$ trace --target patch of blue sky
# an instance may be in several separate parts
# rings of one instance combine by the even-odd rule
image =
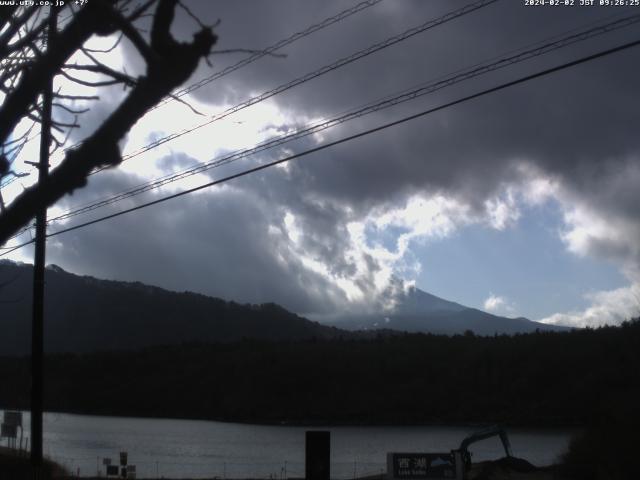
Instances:
[[[491,293],[505,298],[514,308],[513,316],[524,316],[533,320],[540,319],[554,313],[581,310],[589,305],[586,294],[625,286],[629,283],[614,265],[598,259],[577,256],[568,251],[560,236],[563,226],[562,215],[557,206],[550,202],[540,206],[524,209],[517,223],[501,231],[477,224],[465,227],[449,237],[439,240],[412,243],[411,251],[422,262],[422,271],[416,279],[418,287],[435,295],[473,307],[480,308]]]
[[[390,225],[383,228],[378,228],[372,223],[367,223],[364,229],[366,245],[370,248],[381,246],[390,251],[395,252],[397,249],[397,241],[400,236],[411,231],[409,228],[395,225]]]

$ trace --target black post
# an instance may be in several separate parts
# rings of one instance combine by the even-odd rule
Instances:
[[[306,431],[305,460],[305,466],[306,480],[330,480],[330,431]]]
[[[31,462],[34,472],[34,478],[39,478],[43,462],[43,365],[44,325],[43,321],[44,307],[44,282],[47,209],[45,205],[36,215],[36,231],[34,265],[33,292],[32,327],[31,382]],[[49,163],[49,151],[51,143],[51,120],[53,79],[51,79],[43,90],[42,97],[40,153],[38,182],[43,183],[48,175]],[[47,48],[52,49],[52,40],[57,29],[57,12],[54,7],[50,7]]]

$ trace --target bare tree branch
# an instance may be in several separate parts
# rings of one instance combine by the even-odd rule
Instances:
[[[86,47],[82,47],[81,50],[86,56],[87,52],[95,53],[109,53],[116,49],[120,43],[124,35],[121,33],[117,38],[112,46],[106,49],[91,49]]]
[[[181,8],[186,12],[189,17],[193,19],[200,28],[211,28],[211,26],[208,26],[202,23],[202,21],[185,5],[183,1],[179,0],[178,3]]]
[[[53,95],[55,99],[56,98],[66,100],[74,100],[78,101],[83,100],[87,101],[90,100],[98,100],[101,98],[98,96],[94,95],[90,96],[80,95],[67,95],[58,93],[54,93]]]
[[[98,63],[93,65],[79,65],[75,64],[71,65],[65,65],[64,68],[73,70],[86,71],[103,74],[112,77],[116,82],[114,83],[123,83],[129,86],[133,86],[136,84],[136,80],[132,77],[126,74],[112,69],[103,64]],[[93,86],[97,86],[94,83]]]
[[[140,77],[127,96],[95,132],[75,148],[67,151],[64,159],[43,182],[28,188],[14,200],[0,216],[0,244],[29,222],[39,208],[53,204],[63,196],[86,184],[88,174],[96,168],[117,166],[122,160],[118,143],[144,114],[173,90],[186,82],[197,67],[200,60],[208,56],[217,39],[211,28],[204,28],[197,32],[190,43],[182,43],[175,40],[169,31],[173,21],[177,0],[159,0],[153,22],[150,45],[145,43],[147,67],[145,75]],[[25,73],[22,82],[7,98],[12,97],[11,111],[21,116],[35,100],[41,83],[32,77],[33,70],[37,70],[46,79],[60,72],[71,52],[80,49],[81,44],[97,29],[100,35],[112,28],[118,28],[131,39],[126,30],[131,26],[119,11],[99,0],[93,0],[79,12],[66,29],[59,33],[57,43],[62,51],[52,52],[48,50],[32,69]],[[7,137],[17,122],[3,106],[0,112],[0,139]],[[27,98],[20,101],[15,94],[19,89]],[[98,18],[97,11],[109,20]],[[69,98],[58,93],[55,98]]]
[[[95,0],[90,2],[80,11],[66,28],[57,35],[56,48],[47,50],[23,75],[22,79],[13,91],[7,95],[0,111],[0,142],[4,141],[13,130],[29,105],[33,103],[47,81],[59,72],[61,67],[70,56],[87,40],[94,34],[96,28],[107,22],[112,7],[103,0]]]
[[[138,19],[142,17],[157,0],[148,0],[141,5],[130,15],[125,19],[131,23]],[[124,10],[119,10],[122,11]]]
[[[5,50],[8,48],[10,41],[28,21],[29,19],[37,10],[37,6],[32,6],[25,9],[23,13],[15,18],[10,17],[8,20],[9,26],[6,30],[0,37],[0,56],[6,56]]]
[[[120,12],[114,10],[113,12],[114,20],[117,26],[132,43],[143,57],[147,63],[152,63],[158,61],[158,59],[152,47],[149,46],[142,36],[139,30],[134,27]]]
[[[119,80],[113,80],[115,79],[104,81],[93,81],[83,80],[73,76],[69,74],[63,70],[60,70],[60,74],[69,80],[75,83],[83,86],[92,87],[98,87],[109,86],[121,83],[123,83]]]
[[[3,57],[12,52],[17,51],[21,49],[31,43],[42,34],[46,27],[48,21],[44,20],[35,28],[30,30],[26,35],[15,42],[11,44],[5,43],[3,38],[0,38],[0,57]],[[11,29],[9,29],[3,36],[9,33]],[[12,37],[15,33],[11,34]]]
[[[85,113],[89,111],[91,109],[87,108],[79,110],[73,109],[69,107],[68,106],[57,102],[53,102],[53,106],[57,108],[59,108],[71,114],[77,115]]]
[[[9,25],[13,19],[14,14],[18,7],[17,5],[8,5],[1,9],[0,10],[0,31]]]

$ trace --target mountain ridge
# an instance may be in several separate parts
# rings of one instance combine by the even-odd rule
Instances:
[[[335,316],[329,324],[352,331],[363,330],[376,330],[382,328],[415,333],[429,333],[449,335],[471,331],[475,334],[480,335],[531,333],[537,330],[548,331],[569,331],[569,327],[549,325],[533,321],[523,317],[509,318],[496,315],[474,308],[464,306],[458,303],[446,300],[412,286],[406,289],[402,288],[397,293],[388,295],[395,305],[386,312],[352,315]]]
[[[454,335],[470,330],[479,335],[532,332],[536,330],[565,330],[524,319],[507,319],[445,300],[418,289],[408,289],[394,313],[342,317],[340,322],[324,324],[293,313],[274,303],[255,305],[238,303],[187,291],[177,292],[141,283],[101,279],[73,274],[55,265],[49,265],[45,272],[45,306],[47,314],[45,322],[45,351],[84,353],[98,351],[136,349],[159,345],[232,342],[248,339],[281,341],[286,340],[369,338],[380,335],[391,335],[400,331]],[[0,301],[2,305],[0,347],[0,355],[24,355],[30,352],[31,300],[33,266],[0,260]]]
[[[45,352],[83,352],[136,349],[152,346],[199,342],[210,343],[239,341],[248,338],[263,340],[278,340],[327,339],[353,336],[353,334],[303,318],[273,303],[257,305],[244,305],[192,292],[176,292],[138,282],[122,282],[72,274],[54,265],[45,269],[45,307],[47,314],[45,322]],[[0,301],[4,301],[2,308],[2,329],[4,334],[0,338],[0,355],[21,355],[30,352],[31,299],[32,265],[0,262]]]

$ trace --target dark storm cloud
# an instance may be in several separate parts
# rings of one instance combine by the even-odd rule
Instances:
[[[382,202],[407,189],[443,189],[463,194],[469,202],[481,203],[511,171],[513,161],[528,160],[578,188],[595,164],[608,162],[608,174],[616,175],[616,164],[639,150],[639,137],[635,134],[640,100],[636,87],[640,82],[637,52],[632,50],[461,105],[327,154],[340,160],[306,163],[316,187],[327,196],[339,195],[356,204],[364,199]],[[520,2],[499,2],[480,11],[434,29],[276,97],[276,101],[295,115],[329,115],[423,81],[429,80],[503,52],[589,24],[611,14],[611,10],[582,8],[548,9],[525,8]],[[266,58],[195,93],[201,101],[216,103],[219,90],[260,93],[349,53],[460,6],[467,2],[385,2],[286,49],[288,59]],[[219,29],[221,48],[267,45],[341,7],[325,1],[323,11],[302,11],[295,2],[279,4],[279,8],[252,3],[251,11],[243,11],[226,2],[193,2],[201,14],[224,19]],[[447,90],[443,90],[416,104],[420,108],[436,105],[482,88],[627,40],[638,34],[637,25],[605,38],[599,38],[553,54],[549,57]],[[343,130],[356,131],[385,121],[390,116],[378,115]],[[395,110],[395,115],[417,110],[413,105]]]
[[[507,184],[519,182],[523,173],[516,167],[524,162],[534,165],[537,172],[558,181],[574,203],[616,221],[623,241],[614,242],[611,238],[593,238],[590,251],[622,262],[640,258],[628,245],[640,222],[640,196],[632,174],[640,156],[640,138],[637,134],[640,105],[640,52],[637,48],[506,90],[296,161],[287,168],[248,177],[215,194],[200,194],[145,211],[144,222],[133,216],[75,233],[50,255],[71,269],[101,276],[136,279],[180,290],[187,288],[242,301],[275,301],[299,312],[320,311],[345,300],[339,289],[322,274],[312,272],[291,249],[295,247],[312,258],[321,259],[333,276],[353,279],[363,292],[374,293],[373,274],[381,268],[379,260],[364,256],[369,275],[357,275],[357,262],[346,253],[352,248],[346,224],[364,218],[373,208],[401,206],[411,194],[444,194],[470,206],[475,213],[482,214],[486,201]],[[328,116],[487,59],[611,15],[611,9],[567,8],[525,8],[521,2],[503,1],[421,35],[273,98],[292,120]],[[385,2],[286,48],[287,58],[264,58],[195,92],[198,101],[214,104],[239,102],[399,32],[461,6],[467,2]],[[343,2],[237,2],[191,1],[190,7],[205,23],[220,18],[218,49],[265,47],[348,6]],[[329,141],[443,103],[514,78],[635,38],[640,32],[637,26],[561,51],[541,59],[432,94],[424,99],[364,118],[323,134]],[[114,174],[91,184],[106,193],[127,186],[131,180]],[[174,31],[186,39],[197,27],[186,15],[179,15]],[[289,211],[302,235],[295,245],[288,236],[284,218]],[[233,55],[214,55],[214,72],[242,57]],[[189,160],[178,156],[157,163],[168,170]],[[309,139],[295,145],[295,152],[314,145]],[[194,79],[212,73],[202,65]]]
[[[108,278],[136,280],[177,290],[193,290],[243,302],[267,302],[277,300],[297,311],[309,311],[335,304],[343,296],[335,287],[319,276],[303,268],[288,251],[288,241],[283,223],[284,214],[280,209],[264,202],[250,191],[227,188],[214,193],[190,196],[146,210],[142,221],[140,216],[129,215],[58,237],[49,244],[48,261],[62,264],[71,270]],[[123,190],[130,186],[131,180],[119,175],[111,178],[109,190]],[[149,198],[159,198],[157,192]]]

